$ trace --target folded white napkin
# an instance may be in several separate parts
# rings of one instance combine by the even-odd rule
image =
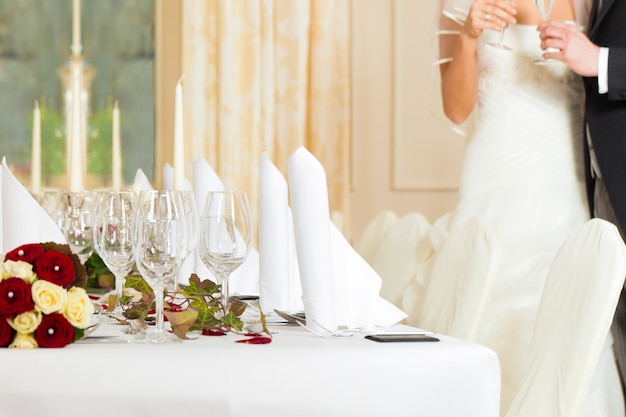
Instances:
[[[166,163],[163,168],[163,188],[166,190],[174,190],[174,169],[172,165],[168,163]],[[193,188],[190,182],[185,178],[184,181],[184,190],[192,191]]]
[[[67,243],[59,227],[23,185],[16,179],[7,166],[5,156],[2,160],[1,183],[1,221],[1,244],[0,250],[4,253],[24,244],[31,243],[55,242],[63,244]]]
[[[264,313],[271,313],[275,309],[291,312],[303,311],[302,296],[302,290],[298,268],[293,227],[292,213],[288,203],[288,188],[286,180],[278,169],[264,151],[260,160],[259,215],[258,231],[259,235],[259,279],[260,301],[261,308]]]
[[[141,168],[137,169],[133,184],[133,191],[145,191],[152,190],[153,188],[149,180]]]
[[[308,327],[316,331],[335,330],[340,326],[351,328],[387,327],[404,319],[406,314],[390,303],[379,296],[382,280],[350,245],[340,232],[330,221],[326,177],[323,167],[317,159],[303,146],[290,154],[288,168],[296,247],[303,294],[303,303]]]

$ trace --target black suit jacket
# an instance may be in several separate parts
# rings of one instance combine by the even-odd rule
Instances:
[[[586,101],[585,121],[589,130],[599,168],[619,224],[618,226],[625,237],[626,233],[626,0],[605,0],[600,12],[596,17],[597,0],[595,0],[591,11],[588,35],[591,41],[600,46],[609,47],[608,76],[608,94],[598,94],[597,77],[584,77]],[[591,211],[593,214],[593,181],[590,175],[589,158],[587,154],[586,161],[587,188]],[[585,141],[585,150],[588,155],[587,145]]]

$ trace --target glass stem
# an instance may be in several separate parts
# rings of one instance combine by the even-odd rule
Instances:
[[[497,42],[498,45],[501,46],[503,45],[504,38],[504,34],[506,27],[504,23],[503,23],[501,28],[499,38]]]
[[[220,299],[224,311],[224,315],[228,314],[230,305],[229,294],[229,274],[223,273],[218,277],[221,285],[221,290]]]
[[[164,307],[164,286],[158,285],[154,290],[155,294],[156,312],[155,337],[160,338],[165,334],[164,325],[164,317],[163,313]]]
[[[116,308],[120,306],[121,306],[121,301],[120,303],[123,293],[123,284],[125,276],[125,274],[122,274],[118,273],[113,275],[115,275],[115,291],[117,299],[116,302]]]

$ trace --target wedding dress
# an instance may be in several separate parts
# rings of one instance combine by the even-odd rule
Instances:
[[[534,59],[541,59],[540,41],[535,25],[513,25],[506,29],[504,41],[513,51],[499,50],[485,44],[497,40],[499,33],[485,30],[479,40],[479,83],[474,129],[467,147],[462,173],[457,207],[434,223],[433,237],[443,237],[471,217],[479,217],[493,228],[501,244],[501,265],[496,275],[477,341],[495,350],[499,357],[503,374],[502,387],[504,413],[516,390],[530,343],[537,311],[547,273],[558,247],[589,218],[584,182],[583,153],[583,92],[581,79],[559,62],[541,66],[533,64]]]

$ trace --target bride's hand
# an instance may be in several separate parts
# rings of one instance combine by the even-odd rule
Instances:
[[[507,26],[516,22],[515,16],[516,14],[515,2],[507,0],[475,0],[471,6],[463,30],[470,38],[478,38],[481,34],[483,30],[488,29],[498,31]]]

